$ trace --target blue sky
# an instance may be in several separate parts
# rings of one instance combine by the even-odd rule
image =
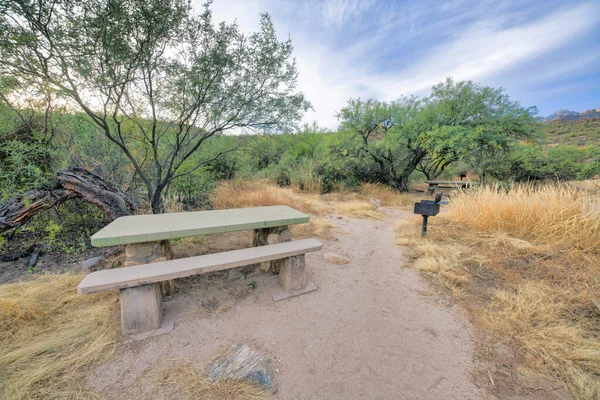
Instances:
[[[283,39],[290,35],[294,44],[299,73],[299,88],[306,94],[314,109],[305,116],[304,122],[317,121],[320,125],[333,128],[338,125],[334,114],[352,97],[392,100],[402,95],[426,95],[431,86],[450,75],[457,80],[470,79],[486,85],[504,87],[511,97],[526,106],[537,106],[542,117],[563,108],[579,111],[600,107],[600,1],[485,1],[461,0],[439,1],[324,0],[215,0],[212,7],[216,21],[236,21],[244,31],[257,30],[260,12],[268,12],[272,16],[278,35]]]

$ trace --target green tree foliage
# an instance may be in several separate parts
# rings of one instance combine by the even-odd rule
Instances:
[[[385,183],[402,191],[408,191],[408,177],[423,156],[418,139],[419,133],[418,128],[420,117],[420,102],[412,98],[389,103],[372,100],[362,101],[358,99],[351,99],[343,109],[337,115],[341,123],[339,128],[357,137],[357,142],[349,141],[350,147],[344,150],[349,154],[358,146],[359,152],[371,160],[377,168],[377,173]]]
[[[21,193],[42,186],[50,184],[54,179],[56,171],[61,164],[65,157],[55,148],[52,136],[45,134],[43,117],[34,113],[26,113],[11,109],[6,103],[0,103],[0,201],[17,193]]]
[[[244,35],[235,23],[214,25],[208,2],[199,16],[193,15],[190,3],[184,0],[134,0],[112,1],[93,0],[84,2],[64,0],[34,2],[23,0],[3,0],[0,4],[2,33],[0,44],[0,77],[13,77],[21,88],[30,85],[56,94],[67,103],[76,106],[86,114],[99,132],[118,147],[129,161],[146,187],[146,196],[154,212],[162,212],[162,195],[176,179],[192,173],[218,158],[224,151],[206,159],[196,158],[193,166],[189,160],[209,138],[228,132],[256,131],[273,132],[289,129],[310,106],[301,93],[296,91],[297,70],[293,59],[291,40],[278,42],[270,17],[263,13],[259,31],[248,36]]]
[[[484,181],[488,171],[499,159],[508,155],[519,141],[533,138],[540,127],[534,119],[538,109],[522,107],[517,101],[512,101],[502,88],[493,88],[480,85],[470,81],[455,82],[450,78],[432,88],[432,94],[427,100],[435,119],[435,130],[427,137],[430,159],[444,159],[445,166],[461,159],[477,170]]]
[[[535,109],[526,109],[511,100],[502,90],[479,85],[469,81],[455,83],[451,78],[431,88],[433,93],[425,98],[403,98],[389,103],[372,100],[351,99],[339,113],[340,128],[359,138],[361,152],[371,158],[377,168],[377,179],[401,191],[407,191],[410,176],[416,170],[422,172],[427,178],[432,179],[440,175],[446,167],[460,160],[467,163],[479,171],[484,179],[490,166],[496,164],[497,158],[507,154],[519,140],[532,137],[537,128],[533,118]]]
[[[531,143],[520,143],[515,147],[513,152],[503,159],[498,161],[490,170],[490,174],[502,180],[510,179],[521,181],[555,179],[559,180],[580,179],[588,179],[600,174],[600,148],[592,145],[584,146],[577,146],[560,144],[547,148]]]

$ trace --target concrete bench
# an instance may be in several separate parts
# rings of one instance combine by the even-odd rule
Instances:
[[[159,329],[162,317],[162,296],[159,283],[165,281],[268,261],[283,260],[279,275],[279,283],[286,292],[300,289],[306,285],[305,262],[305,253],[322,250],[322,243],[315,239],[301,240],[193,257],[95,272],[85,277],[76,290],[81,294],[86,294],[119,289],[120,293],[122,332],[127,335],[136,334]]]

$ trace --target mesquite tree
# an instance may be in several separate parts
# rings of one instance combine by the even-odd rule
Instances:
[[[533,118],[536,109],[522,107],[518,102],[511,101],[503,89],[483,86],[470,81],[453,82],[452,78],[433,86],[431,95],[424,98],[404,97],[392,102],[383,102],[372,100],[351,99],[339,113],[340,127],[357,137],[361,145],[361,150],[372,159],[383,182],[402,191],[408,191],[409,176],[416,170],[422,172],[429,179],[437,178],[452,163],[462,161],[476,169],[483,181],[490,166],[510,152],[518,141],[533,137],[537,126]]]
[[[455,82],[450,78],[432,87],[432,94],[427,98],[430,115],[432,116],[433,128],[426,138],[426,144],[429,150],[427,155],[433,160],[441,160],[437,170],[433,170],[434,174],[443,171],[449,164],[460,160],[475,169],[483,182],[491,167],[507,157],[519,141],[533,139],[539,127],[534,118],[538,110],[534,107],[524,108],[519,102],[511,100],[503,89],[484,86],[470,81]]]
[[[215,158],[197,160],[193,167],[180,168],[212,136],[229,132],[257,131],[268,132],[291,128],[310,106],[302,93],[296,90],[297,71],[290,40],[278,41],[270,16],[262,14],[258,32],[244,35],[236,24],[213,24],[209,1],[199,15],[195,15],[189,2],[182,0],[46,0],[0,0],[0,77],[11,76],[18,80],[21,87],[34,86],[54,91],[61,100],[84,111],[102,134],[123,152],[145,184],[149,203],[155,213],[162,212],[162,197],[172,181],[199,168]]]
[[[390,103],[373,100],[362,101],[358,99],[352,99],[348,101],[347,106],[341,109],[337,116],[341,123],[339,127],[358,137],[360,149],[365,155],[373,161],[377,171],[377,176],[385,183],[402,192],[409,191],[408,181],[410,175],[427,153],[423,140],[425,134],[429,128],[429,124],[423,109],[423,102],[414,97],[400,99]]]

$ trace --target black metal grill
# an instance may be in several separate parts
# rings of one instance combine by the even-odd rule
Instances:
[[[414,208],[414,213],[417,214],[427,216],[434,216],[438,214],[440,210],[440,205],[435,203],[433,200],[422,200],[421,202],[415,203]]]
[[[435,216],[439,213],[441,204],[447,204],[447,202],[442,202],[441,200],[444,192],[439,192],[436,196],[434,200],[422,200],[419,202],[414,204],[414,214],[422,215],[423,219],[422,226],[422,236],[426,235],[427,230],[428,216]]]

